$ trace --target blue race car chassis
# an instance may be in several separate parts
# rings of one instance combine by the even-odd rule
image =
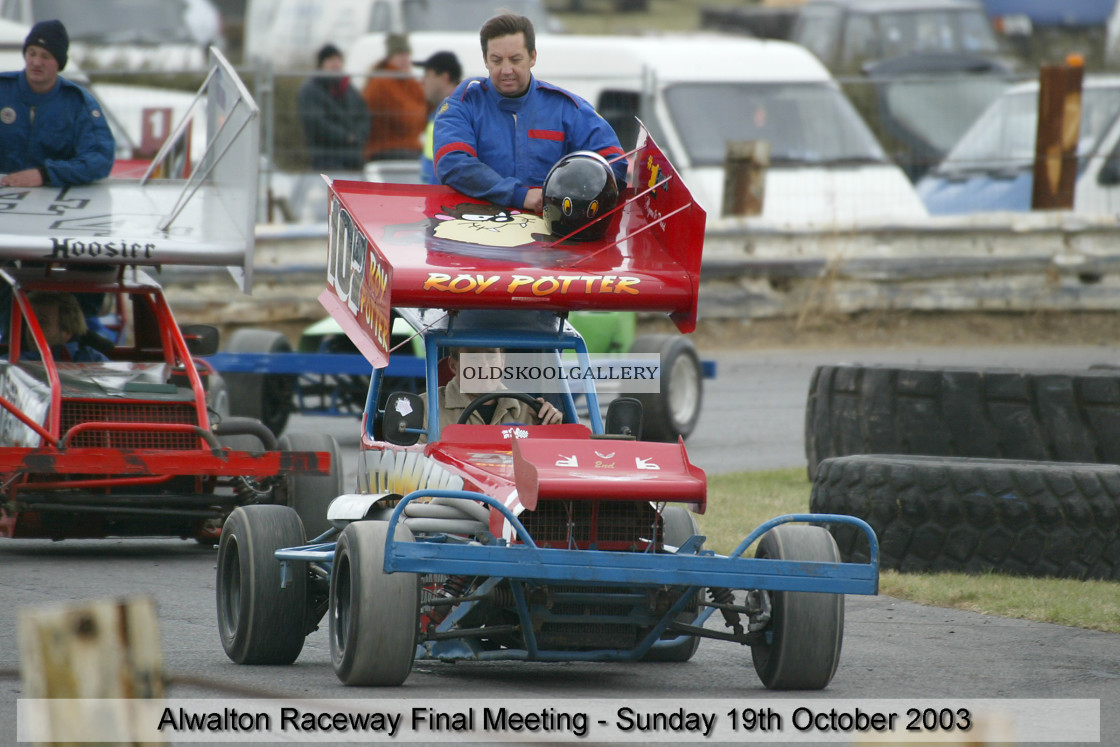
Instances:
[[[793,514],[776,517],[755,528],[728,557],[700,548],[704,538],[694,536],[673,552],[631,552],[539,547],[516,516],[497,499],[475,492],[456,490],[416,490],[399,501],[388,520],[383,566],[386,575],[398,572],[483,579],[468,595],[449,600],[430,599],[421,604],[430,610],[455,605],[417,644],[417,657],[447,660],[636,661],[657,649],[670,647],[679,640],[665,633],[721,639],[751,645],[763,642],[767,632],[732,624],[731,620],[758,610],[734,603],[731,594],[712,594],[713,600],[699,602],[700,610],[689,623],[677,619],[702,589],[873,595],[878,591],[879,549],[873,529],[857,517],[828,514]],[[500,512],[516,532],[520,545],[494,538],[489,545],[445,534],[417,536],[411,543],[393,540],[408,502],[434,498],[467,499],[481,502]],[[770,530],[787,523],[850,524],[862,531],[870,544],[867,563],[830,562],[742,557],[745,551]],[[635,646],[564,649],[541,646],[537,633],[545,623],[629,625],[644,631]],[[276,550],[275,557],[282,563],[281,584],[289,583],[295,564],[308,563],[330,578],[337,541],[328,541],[335,529],[307,545]],[[480,605],[494,605],[496,597],[516,613],[516,619],[494,624],[461,626]],[[703,624],[719,609],[734,632],[706,629]],[[523,646],[483,646],[482,638],[523,641]],[[676,589],[672,603],[652,604],[655,592]],[[553,611],[571,609],[573,604],[586,610],[575,614]],[[614,611],[605,614],[592,611],[605,606]]]

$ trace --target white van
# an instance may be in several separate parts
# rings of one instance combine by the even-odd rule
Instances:
[[[244,57],[247,61],[264,60],[281,69],[314,67],[316,51],[328,42],[344,50],[362,34],[408,33],[422,31],[475,31],[500,8],[530,17],[540,31],[559,30],[558,22],[548,13],[542,0],[365,0],[248,0],[244,18]]]
[[[803,47],[786,42],[704,34],[673,34],[640,37],[553,35],[538,39],[538,61],[533,73],[589,99],[616,130],[625,149],[634,147],[639,118],[667,153],[714,224],[722,213],[725,150],[729,141],[768,140],[772,162],[766,176],[763,214],[751,222],[798,227],[848,225],[857,222],[919,218],[928,215],[909,180],[889,159],[825,67]],[[466,76],[486,75],[478,34],[434,34],[412,34],[413,58],[420,60],[443,48],[458,54]],[[360,76],[383,54],[384,42],[381,36],[363,36],[347,52],[347,69]]]

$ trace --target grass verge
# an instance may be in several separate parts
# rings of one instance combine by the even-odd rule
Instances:
[[[970,575],[954,573],[908,574],[885,571],[881,574],[880,593],[920,604],[958,609],[1116,633],[1120,633],[1120,582],[1025,578],[993,573]],[[810,485],[802,468],[773,471],[740,473],[709,476],[707,514],[698,517],[701,532],[709,538],[705,546],[720,553],[731,552],[752,529],[778,514],[809,513]]]

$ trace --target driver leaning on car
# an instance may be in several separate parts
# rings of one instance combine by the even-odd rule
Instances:
[[[502,351],[496,348],[458,348],[453,350],[448,362],[453,375],[450,381],[439,389],[440,417],[440,428],[457,423],[468,405],[482,394],[505,388],[499,379],[481,379],[471,387],[477,391],[464,393],[461,387],[459,355],[463,353],[472,353],[493,356],[484,364],[500,367],[505,363]],[[520,400],[503,398],[483,404],[471,414],[469,423],[478,425],[518,423],[532,425],[548,425],[562,423],[563,415],[555,406],[538,397],[542,404],[538,413],[534,413],[532,407]],[[427,394],[422,394],[421,398],[427,405]]]

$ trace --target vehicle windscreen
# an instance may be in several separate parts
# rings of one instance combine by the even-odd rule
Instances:
[[[887,79],[877,83],[881,90],[887,110],[898,125],[921,139],[941,153],[945,153],[956,144],[967,129],[979,116],[1012,82],[1004,75],[961,75],[908,76],[893,80]]]
[[[961,52],[981,54],[995,54],[999,52],[999,47],[988,20],[982,10],[970,11],[935,11],[884,13],[879,16],[881,52],[880,58],[885,59],[915,53],[946,53]]]
[[[491,0],[405,0],[402,10],[405,28],[410,31],[465,31],[476,32],[495,12],[495,3]],[[526,16],[532,21],[537,29],[549,28],[549,17],[540,0],[509,0],[500,4],[504,11]]]
[[[824,83],[748,84],[728,82],[724,83],[681,83],[667,88],[665,99],[692,166],[721,166],[725,161],[727,142],[768,140],[771,164],[815,164],[887,162],[885,154],[863,121],[839,89]]]
[[[79,3],[72,0],[32,0],[33,17],[39,19],[58,19],[63,22],[72,40],[125,43],[135,42],[148,43],[161,43],[171,41],[191,41],[190,32],[184,21],[184,7],[181,0],[83,0]]]
[[[1026,90],[1006,94],[995,101],[963,136],[938,169],[938,173],[983,172],[1024,169],[1034,162],[1037,124],[1037,90]],[[1078,147],[1078,156],[1083,158],[1094,151],[1110,125],[1120,112],[1120,87],[1091,87],[1084,90],[1082,100],[1082,113]]]

